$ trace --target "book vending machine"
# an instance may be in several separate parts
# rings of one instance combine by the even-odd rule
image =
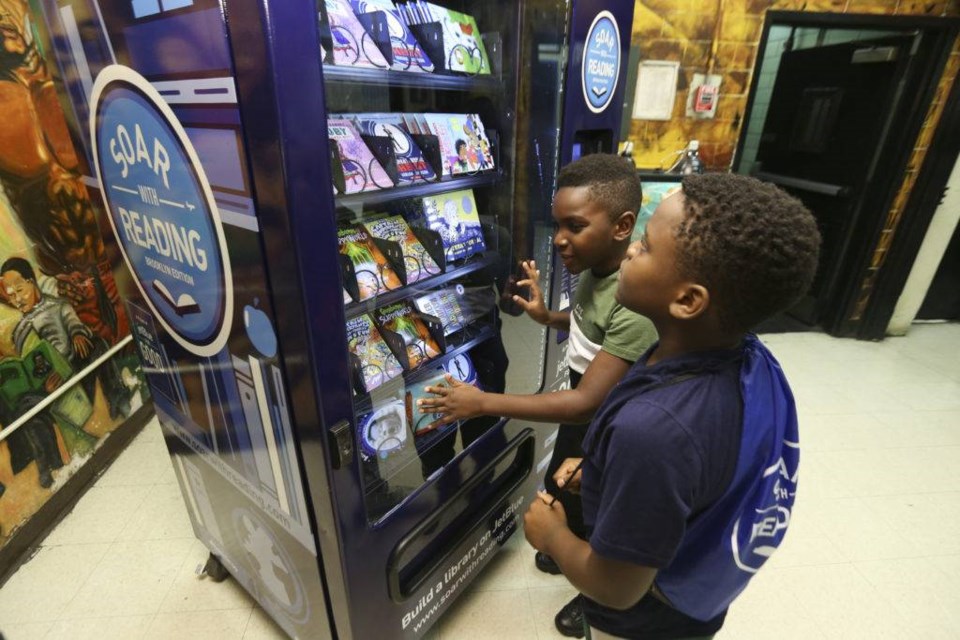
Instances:
[[[85,180],[100,196],[139,295],[128,301],[133,330],[194,531],[211,551],[206,573],[217,579],[232,575],[293,638],[414,638],[423,636],[517,529],[549,459],[555,427],[493,417],[440,426],[416,407],[426,385],[442,383],[445,373],[490,391],[531,393],[564,385],[563,341],[517,313],[509,294],[522,258],[552,264],[550,205],[558,166],[581,152],[611,151],[619,123],[633,3],[561,0],[396,2],[372,0],[38,0],[43,44],[56,54],[63,94],[97,174]],[[544,268],[556,309],[569,295],[569,278]]]

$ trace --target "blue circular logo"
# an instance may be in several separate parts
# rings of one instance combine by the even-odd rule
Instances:
[[[147,304],[173,338],[187,350],[200,356],[212,356],[222,349],[230,332],[233,309],[231,270],[221,222],[208,182],[194,150],[176,116],[146,79],[127,67],[113,65],[99,73],[93,91],[90,121],[96,167],[109,219],[126,262]]]
[[[608,11],[602,11],[594,19],[589,30],[585,43],[581,68],[582,72],[582,89],[587,106],[594,113],[600,113],[608,107],[613,98],[619,77],[621,62],[620,34],[615,17]]]

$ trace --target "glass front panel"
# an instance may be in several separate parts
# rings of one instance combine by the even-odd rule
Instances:
[[[535,257],[549,261],[549,206],[556,166],[557,110],[565,2],[529,3],[443,0],[437,3],[378,0],[317,0],[345,308],[357,437],[368,518],[376,521],[413,493],[497,422],[499,418],[479,418],[445,426],[416,407],[427,386],[445,384],[444,375],[502,393],[509,375],[513,392],[535,392],[541,385],[545,330],[528,319],[513,318],[519,310],[508,299],[520,259]],[[530,45],[521,31],[539,11],[547,41]],[[529,61],[549,61],[549,74],[531,83]],[[545,100],[555,103],[535,129],[532,106]],[[511,375],[505,342],[524,366],[522,375]],[[522,329],[512,341],[501,332],[506,319]],[[522,55],[532,45],[534,58]]]

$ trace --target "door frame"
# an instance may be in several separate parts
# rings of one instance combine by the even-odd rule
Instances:
[[[870,324],[866,315],[856,320],[851,319],[866,281],[871,277],[871,260],[884,229],[888,212],[901,185],[918,136],[944,70],[960,25],[960,19],[902,15],[895,16],[781,11],[767,11],[752,77],[759,78],[770,29],[774,26],[877,29],[882,30],[915,30],[924,34],[924,42],[916,54],[926,57],[926,63],[917,65],[921,75],[911,77],[917,89],[908,93],[889,123],[890,134],[877,151],[878,160],[871,180],[855,207],[859,213],[853,221],[848,239],[856,238],[837,267],[838,271],[852,274],[825,293],[826,299],[819,303],[824,310],[817,321],[829,333],[840,336],[859,336],[860,324]],[[740,131],[732,172],[739,170],[749,126],[744,126]],[[758,83],[752,82],[743,119],[749,124],[756,96]],[[900,221],[900,233],[917,223],[912,217],[907,218],[906,211]],[[868,305],[869,313],[879,313],[878,305]],[[891,315],[896,302],[895,296],[888,309]],[[884,296],[884,308],[889,303]]]
[[[896,232],[886,259],[877,277],[874,290],[864,314],[857,336],[862,339],[879,340],[886,336],[886,331],[933,217],[944,195],[952,170],[960,155],[960,79],[955,81],[943,107],[943,114],[934,134],[923,164],[920,168],[913,189],[904,209],[902,221],[911,220],[910,224]]]

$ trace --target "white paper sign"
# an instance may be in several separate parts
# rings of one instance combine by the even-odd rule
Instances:
[[[677,81],[680,63],[676,61],[643,61],[639,64],[632,116],[633,119],[671,121],[676,94]]]

